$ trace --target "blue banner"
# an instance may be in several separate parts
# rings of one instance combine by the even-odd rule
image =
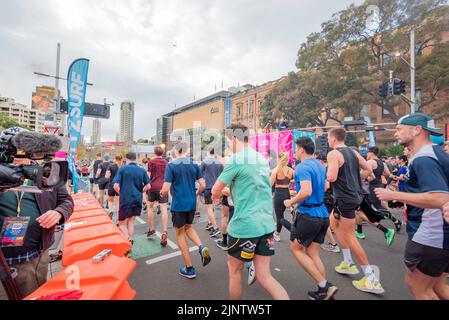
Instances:
[[[67,122],[68,130],[68,134],[70,142],[69,161],[69,167],[72,173],[73,180],[74,192],[78,193],[78,183],[79,177],[76,170],[75,161],[75,156],[81,132],[84,114],[86,90],[89,65],[89,60],[85,59],[76,59],[71,65],[68,72],[67,82],[68,86],[68,107],[69,105]]]
[[[310,137],[315,143],[316,145],[316,134],[313,132],[307,131],[293,130],[293,150],[295,153],[296,149],[296,140],[302,137]]]

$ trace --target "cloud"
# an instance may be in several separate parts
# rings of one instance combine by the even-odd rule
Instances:
[[[54,85],[54,80],[34,76],[33,71],[55,73],[56,42],[62,43],[61,64],[62,76],[75,58],[84,57],[91,59],[89,79],[95,85],[88,88],[87,101],[102,104],[104,97],[115,104],[111,111],[111,119],[102,121],[102,140],[114,140],[119,128],[119,102],[130,99],[134,101],[136,110],[135,139],[155,135],[157,117],[173,109],[175,104],[179,107],[201,97],[211,94],[223,84],[225,89],[238,83],[260,84],[280,77],[295,69],[294,65],[298,48],[309,33],[320,30],[320,25],[334,13],[357,1],[345,0],[336,1],[332,0],[283,0],[195,1],[131,0],[61,1],[53,0],[29,1],[1,0],[0,10],[3,14],[0,24],[0,94],[12,97],[28,106],[31,102],[31,94],[37,85]],[[82,134],[87,137],[91,136],[92,119],[86,118]],[[62,94],[66,95],[65,82],[60,82]]]

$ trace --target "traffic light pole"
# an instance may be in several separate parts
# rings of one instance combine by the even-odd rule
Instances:
[[[413,29],[410,34],[410,44],[411,62],[410,66],[411,72],[411,95],[410,93],[411,99],[410,97],[411,103],[411,114],[415,113],[416,104],[415,95],[415,74],[416,70],[415,61],[415,30]]]

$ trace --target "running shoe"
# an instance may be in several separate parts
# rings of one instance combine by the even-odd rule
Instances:
[[[195,217],[199,218],[201,215],[201,213],[200,212],[196,212],[195,215]]]
[[[309,291],[308,294],[309,299],[314,300],[333,300],[334,296],[338,292],[338,288],[328,281],[325,288],[320,288],[319,286],[317,291]]]
[[[185,267],[181,267],[179,271],[179,273],[180,275],[189,279],[193,279],[196,278],[196,274],[195,269],[194,267],[190,268],[190,270]]]
[[[205,266],[210,263],[211,259],[209,252],[209,248],[204,246],[205,245],[201,245],[199,249],[199,253],[201,257],[201,261],[203,266]]]
[[[280,234],[280,233],[275,232],[273,235],[273,237],[276,242],[280,242],[281,241]]]
[[[256,272],[255,267],[253,262],[251,262],[247,268],[248,270],[248,286],[249,286],[255,283],[256,279]]]
[[[157,206],[157,213],[156,211],[157,215],[159,215],[161,214],[161,211],[160,206]]]
[[[386,243],[389,248],[393,243],[395,237],[395,233],[394,229],[390,229],[390,227],[385,234]]]
[[[219,228],[215,229],[213,227],[209,235],[210,237],[214,238],[218,237],[221,233]]]
[[[109,217],[112,221],[113,217],[114,213],[115,212],[111,211],[109,213]]]
[[[148,203],[144,202],[142,204],[142,211],[146,212],[147,210],[147,204]]]
[[[402,221],[398,220],[394,225],[395,225],[396,232],[399,232],[401,229],[404,223]]]
[[[147,238],[150,239],[154,238],[156,235],[156,231],[154,230],[149,230],[147,234]]]
[[[363,233],[364,232],[360,233],[356,231],[355,230],[356,236],[358,239],[365,239],[365,234]]]
[[[336,244],[334,245],[330,243],[328,244],[322,244],[321,247],[324,250],[329,252],[340,253],[341,251],[338,245]]]
[[[216,243],[217,247],[218,247],[223,250],[227,250],[228,248],[227,242],[226,245],[222,239],[220,239],[216,241]]]
[[[360,290],[361,291],[376,294],[381,294],[385,292],[379,281],[376,285],[375,285],[365,277],[361,278],[363,279],[357,281],[357,280],[352,281],[352,283],[356,289]]]
[[[167,245],[168,241],[168,239],[167,232],[163,232],[161,236],[160,245],[164,247]]]
[[[340,274],[355,275],[359,273],[359,271],[356,265],[354,264],[349,265],[345,262],[343,260],[340,265],[335,267],[335,271]]]
[[[209,231],[210,230],[213,228],[212,224],[210,223],[209,222],[206,226],[205,230]]]

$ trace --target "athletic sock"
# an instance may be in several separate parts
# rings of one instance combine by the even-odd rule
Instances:
[[[321,282],[319,284],[318,282],[318,287],[324,289],[325,288],[327,284],[327,280],[325,280]]]
[[[388,231],[388,229],[383,226],[384,225],[379,224],[375,227],[377,228],[383,232],[383,233],[387,233]]]
[[[373,270],[372,269],[370,265],[361,265],[362,270],[364,274],[367,279],[368,280],[375,285],[376,285],[380,282],[379,281],[375,275]]]
[[[357,232],[359,233],[363,233],[363,228],[362,224],[357,224]]]
[[[351,254],[351,253],[350,249],[342,249],[342,251],[344,258],[344,262],[348,264],[349,265],[350,265],[354,264]]]
[[[222,238],[223,244],[225,244],[226,246],[228,239],[228,235],[226,234],[222,234],[222,236],[223,240]]]

